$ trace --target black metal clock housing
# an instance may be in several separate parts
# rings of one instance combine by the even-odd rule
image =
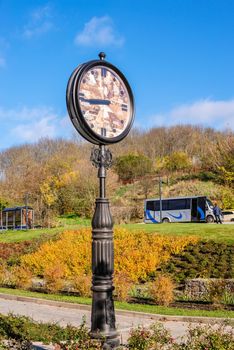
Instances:
[[[68,82],[66,96],[67,107],[68,113],[73,124],[77,131],[88,141],[95,144],[110,144],[118,142],[127,136],[131,128],[134,117],[134,100],[131,88],[124,75],[114,66],[105,60],[105,53],[99,53],[100,60],[95,60],[79,65],[73,72]]]

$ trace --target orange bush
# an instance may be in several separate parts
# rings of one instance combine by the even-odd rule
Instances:
[[[182,252],[189,243],[197,242],[197,238],[191,237],[166,237],[152,233],[138,232],[133,232],[122,229],[117,229],[115,232],[115,270],[116,274],[123,272],[134,282],[146,280],[148,274],[152,273],[162,263],[168,260],[172,254]]]
[[[173,292],[174,288],[174,284],[172,280],[169,276],[159,275],[156,279],[155,281],[150,284],[149,291],[150,295],[155,302],[159,305],[167,306],[172,302],[174,298],[174,294]]]
[[[132,281],[131,281],[126,273],[121,272],[117,274],[115,274],[114,280],[114,284],[115,288],[114,293],[115,298],[120,301],[128,301],[130,296],[129,295],[130,290],[133,285]]]
[[[21,266],[16,266],[11,269],[12,282],[14,283],[15,287],[25,289],[30,288],[32,285],[32,273],[29,268]]]
[[[52,269],[55,265],[60,267],[62,273],[61,278],[68,279],[72,279],[73,277],[90,273],[91,265],[91,232],[87,228],[79,231],[66,231],[62,233],[59,240],[55,241],[49,241],[44,244],[34,253],[23,256],[21,260],[22,264],[27,266],[30,268],[34,275],[40,276],[44,276],[45,270]]]
[[[7,267],[6,263],[4,261],[0,260],[0,285],[4,285],[6,281]]]
[[[123,274],[130,280],[134,282],[146,280],[148,275],[156,270],[160,264],[168,260],[172,254],[182,252],[185,247],[190,243],[194,243],[198,240],[193,237],[168,237],[142,232],[133,232],[120,228],[116,228],[114,236],[115,252],[115,271],[116,275]],[[89,275],[91,270],[91,229],[82,229],[78,231],[67,231],[62,234],[59,240],[46,242],[36,252],[23,256],[21,260],[22,266],[27,266],[35,276],[45,276],[46,271],[50,270],[53,271],[54,266],[59,266],[61,270],[61,278],[74,280],[75,277],[80,276]]]
[[[73,286],[76,292],[77,291],[81,297],[90,297],[91,295],[91,275],[84,275],[82,276],[75,276],[73,280]]]
[[[62,267],[57,264],[56,265],[52,267],[50,266],[47,267],[44,272],[45,284],[45,286],[48,291],[52,293],[60,292],[64,285],[64,272],[63,267]]]

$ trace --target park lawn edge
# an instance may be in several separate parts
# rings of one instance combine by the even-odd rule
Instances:
[[[233,236],[234,225],[220,225],[201,223],[181,223],[157,224],[146,224],[142,223],[134,223],[115,225],[115,228],[123,228],[134,232],[141,231],[162,236],[180,237],[185,236],[194,236],[203,241],[213,240],[218,243],[234,244],[234,234]],[[61,226],[53,228],[45,228],[29,230],[15,231],[0,231],[0,242],[5,243],[12,243],[24,241],[30,241],[39,237],[45,234],[52,237],[57,234],[60,234],[65,231],[78,230],[83,228],[87,228],[91,229],[91,225],[88,223],[80,223]]]
[[[208,317],[213,317],[230,319],[234,318],[234,311],[220,310],[191,310],[180,308],[160,306],[155,305],[139,304],[115,301],[115,306],[116,310],[122,310],[140,312],[146,313],[157,314],[167,316],[173,316]],[[63,295],[59,294],[47,294],[39,292],[35,292],[17,289],[5,288],[0,288],[0,293],[5,294],[19,296],[27,297],[31,297],[40,299],[56,301],[72,303],[76,304],[91,305],[92,303],[92,299],[83,297]]]

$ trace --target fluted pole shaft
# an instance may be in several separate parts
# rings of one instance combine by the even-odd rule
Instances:
[[[100,145],[97,159],[95,165],[98,164],[98,176],[100,183],[100,189],[99,193],[100,197],[96,199],[96,205],[94,215],[92,221],[92,274],[93,272],[92,285],[93,296],[92,303],[91,328],[91,337],[100,339],[104,337],[106,339],[103,349],[111,349],[117,347],[119,344],[119,336],[116,330],[115,321],[115,315],[113,298],[112,294],[114,289],[113,284],[114,260],[113,235],[113,220],[110,211],[108,199],[105,196],[106,160],[107,154],[104,145]]]

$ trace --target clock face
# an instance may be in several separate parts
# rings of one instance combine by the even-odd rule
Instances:
[[[103,65],[98,65],[98,66],[91,68],[82,75],[78,89],[78,98],[79,104],[83,117],[90,128],[93,132],[102,137],[111,139],[121,135],[129,124],[132,113],[129,94],[122,79],[110,68]]]

